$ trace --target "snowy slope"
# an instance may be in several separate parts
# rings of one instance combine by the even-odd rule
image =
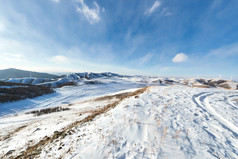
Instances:
[[[56,139],[37,149],[40,153],[35,157],[40,158],[81,158],[85,159],[116,158],[169,158],[167,159],[182,158],[238,158],[238,92],[234,90],[230,90],[213,88],[194,88],[181,85],[168,85],[164,86],[152,86],[145,92],[137,96],[133,96],[129,98],[125,98],[113,109],[105,113],[99,115],[91,121],[88,121],[71,127],[67,129],[67,133],[62,137]],[[103,107],[108,104],[113,103],[115,99],[108,100],[106,97],[105,100],[82,102],[78,102],[62,105],[62,107],[67,107],[71,110],[38,116],[20,114],[16,116],[11,116],[0,119],[0,126],[1,130],[0,137],[0,157],[8,153],[8,156],[17,156],[29,146],[36,144],[46,136],[51,137],[56,131],[60,131],[69,125],[73,123],[84,119],[98,109]],[[7,139],[3,140],[10,132],[14,132]]]
[[[83,72],[85,73],[72,73],[63,77],[59,78],[36,78],[32,77],[18,78],[12,78],[4,80],[4,81],[16,83],[30,84],[48,86],[46,87],[51,87],[55,88],[60,87],[67,83],[72,82],[78,83],[86,79],[87,80],[99,78],[109,78],[118,77],[120,78],[125,77],[129,77],[131,76],[126,76],[113,73],[109,72],[101,73]]]
[[[74,129],[75,133],[66,137],[62,140],[47,146],[41,154],[40,158],[51,157],[53,156],[58,157],[62,156],[66,158],[146,158],[203,158],[238,158],[238,117],[237,119],[238,107],[237,103],[238,97],[238,92],[234,91],[228,91],[213,89],[194,89],[181,86],[170,86],[166,87],[153,87],[148,92],[141,95],[137,98],[126,99],[114,109],[90,123]],[[70,149],[70,153],[66,152]]]
[[[37,109],[49,107],[56,107],[61,105],[64,104],[83,101],[88,99],[97,97],[122,90],[133,88],[138,88],[147,85],[147,83],[141,83],[139,78],[138,80],[139,82],[134,81],[136,80],[130,80],[130,78],[124,78],[113,77],[109,78],[100,78],[96,80],[100,83],[98,84],[84,84],[85,82],[96,81],[94,80],[89,80],[77,81],[78,85],[76,86],[68,86],[60,88],[56,88],[55,90],[56,92],[52,94],[45,95],[38,97],[30,99],[27,99],[15,102],[0,104],[0,117],[9,114],[31,109]]]

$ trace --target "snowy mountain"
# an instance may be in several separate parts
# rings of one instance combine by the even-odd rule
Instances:
[[[107,78],[126,78],[132,81],[136,81],[142,83],[165,84],[169,84],[178,83],[186,85],[191,87],[206,88],[216,88],[235,89],[233,90],[238,89],[238,85],[237,82],[228,80],[216,79],[195,79],[197,78],[189,79],[167,78],[150,77],[142,76],[127,76],[109,72],[99,73],[87,72],[84,72],[80,73],[73,73],[63,76],[56,78],[38,78],[32,77],[18,78],[14,78],[6,79],[3,81],[9,82],[27,84],[40,85],[49,87],[56,88],[69,85],[90,84],[94,84],[99,83],[96,79]],[[93,80],[95,79],[97,81],[92,81],[88,82],[88,80]]]
[[[58,76],[52,74],[44,73],[35,72],[23,70],[21,70],[13,68],[9,68],[9,69],[0,70],[0,79],[18,78],[32,77],[37,78],[57,78]]]
[[[99,78],[103,78],[126,77],[130,77],[128,76],[121,75],[114,73],[109,72],[103,73],[99,73],[86,72],[82,73],[73,73],[59,78],[53,77],[55,78],[36,78],[32,77],[16,78],[5,79],[4,81],[9,82],[27,84],[39,85],[56,88],[57,87],[61,87],[67,85],[74,85],[73,83],[78,84],[76,83],[81,82],[84,80],[89,80]]]

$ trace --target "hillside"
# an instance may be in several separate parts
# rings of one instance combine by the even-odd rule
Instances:
[[[222,158],[237,158],[238,154],[238,145],[237,141],[238,127],[238,120],[237,116],[238,110],[238,92],[234,90],[215,88],[203,88],[191,87],[174,82],[169,84],[156,85],[137,89],[131,89],[109,94],[96,98],[92,98],[80,102],[73,100],[74,98],[78,100],[81,86],[75,87],[64,87],[57,90],[60,91],[66,90],[61,98],[60,104],[56,104],[54,97],[59,99],[59,96],[51,96],[46,95],[45,100],[37,101],[38,109],[31,110],[20,113],[0,118],[0,158],[71,158],[94,159],[115,158],[119,159],[132,158],[141,158],[145,159],[166,158],[170,159],[177,158],[183,159],[192,158],[207,158],[211,159]],[[99,90],[103,90],[107,92],[105,83],[102,87],[96,85],[86,92],[82,91],[80,96]],[[24,101],[23,105],[27,105],[27,101]],[[113,89],[115,85],[110,85]],[[47,107],[50,105],[55,107]]]
[[[17,83],[5,82],[0,81],[0,103],[10,102],[24,99],[28,98],[32,98],[46,94],[49,94],[54,92],[52,88],[41,86],[35,85],[21,84]]]
[[[0,79],[18,78],[30,77],[31,75],[31,77],[40,78],[57,78],[58,76],[52,74],[44,73],[34,72],[23,70],[21,70],[13,68],[9,68],[9,69],[0,70]]]

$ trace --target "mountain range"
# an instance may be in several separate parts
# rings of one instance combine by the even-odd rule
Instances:
[[[58,76],[56,75],[45,73],[36,72],[23,70],[13,68],[9,68],[9,69],[0,70],[0,79],[18,78],[30,77],[41,78],[57,78]]]

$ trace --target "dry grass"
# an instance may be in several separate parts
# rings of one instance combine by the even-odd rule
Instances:
[[[226,82],[226,80],[218,80],[216,81],[208,80],[207,84],[211,86],[216,87],[216,86]]]
[[[30,112],[25,113],[28,114],[33,114],[37,116],[44,115],[44,114],[48,114],[56,112],[64,111],[71,110],[69,108],[55,107],[53,108],[48,108],[39,110],[35,110]]]
[[[71,133],[73,128],[76,126],[92,121],[97,116],[107,112],[112,109],[116,107],[123,99],[138,95],[143,93],[150,87],[144,87],[146,88],[142,88],[134,92],[128,93],[123,93],[115,95],[98,98],[93,101],[97,101],[108,100],[115,98],[117,99],[116,101],[101,108],[97,110],[91,112],[91,114],[82,120],[81,121],[77,121],[71,124],[66,127],[61,131],[55,131],[52,137],[49,137],[45,136],[41,141],[36,144],[32,146],[30,146],[23,152],[19,155],[20,156],[13,157],[17,159],[26,158],[33,158],[41,153],[42,148],[47,144],[54,141],[55,140],[61,138],[63,138]],[[167,134],[167,128],[165,131],[166,131]]]
[[[100,101],[110,100],[115,99],[119,99],[129,96],[130,93],[122,93],[120,94],[113,95],[109,96],[106,96],[100,97],[94,100],[95,102]]]
[[[194,85],[191,87],[196,88],[210,88],[210,86],[206,85]]]
[[[68,83],[63,83],[58,86],[57,88],[60,88],[66,86],[76,86],[77,84],[73,82],[66,82]]]
[[[19,100],[28,98],[32,98],[43,95],[44,94],[49,94],[54,92],[55,91],[51,88],[42,86],[34,85],[22,84],[7,82],[0,82],[0,86],[19,86],[19,87],[5,88],[0,88],[0,103],[10,102]],[[23,87],[20,86],[25,86]]]
[[[9,133],[5,136],[1,138],[0,137],[0,141],[3,141],[10,138],[12,136],[26,127],[27,127],[27,125],[23,125],[25,126],[22,126],[13,131]]]
[[[166,128],[162,129],[161,139],[161,143],[164,141],[167,135],[167,133],[168,127],[164,127]]]
[[[223,84],[219,84],[218,86],[226,89],[231,89],[231,88],[228,84],[224,83]]]
[[[175,139],[179,138],[179,133],[180,135],[181,130],[175,132],[177,133],[173,136],[171,137],[173,138],[177,138]]]

